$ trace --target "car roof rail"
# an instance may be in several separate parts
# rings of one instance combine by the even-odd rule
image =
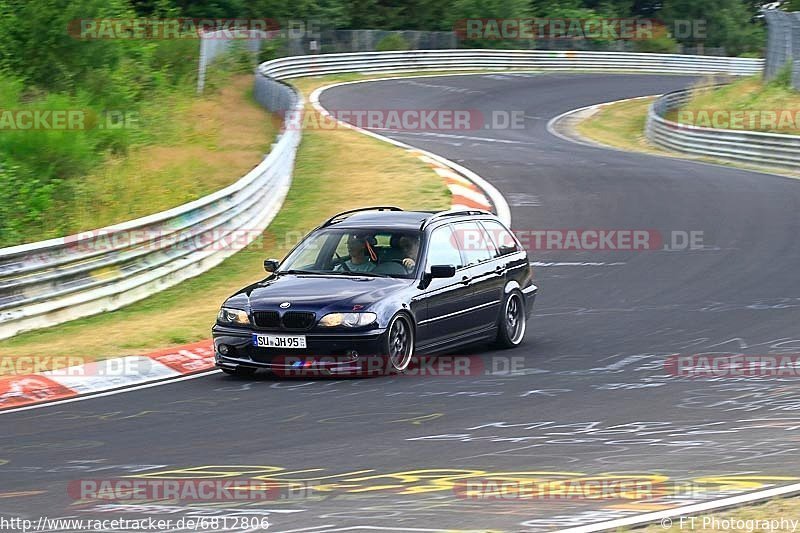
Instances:
[[[476,209],[463,209],[459,210],[451,210],[436,212],[430,217],[424,220],[419,228],[422,230],[430,224],[440,219],[448,217],[459,216],[491,215],[494,214],[488,211]]]
[[[370,207],[366,207],[349,210],[341,212],[331,217],[319,227],[326,227],[347,218],[347,216],[360,212],[371,211],[403,211],[403,209],[395,206],[374,206]]]

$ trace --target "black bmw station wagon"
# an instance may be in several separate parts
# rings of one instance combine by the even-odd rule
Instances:
[[[527,254],[511,231],[493,214],[476,210],[432,212],[404,211],[395,207],[370,207],[337,214],[310,233],[281,261],[266,259],[264,269],[271,274],[263,280],[242,289],[225,301],[212,328],[217,366],[228,374],[249,375],[259,368],[278,370],[313,368],[334,376],[362,370],[365,359],[383,357],[390,372],[404,372],[415,353],[430,354],[481,341],[494,341],[502,347],[515,347],[523,341],[528,317],[532,309],[537,292]]]

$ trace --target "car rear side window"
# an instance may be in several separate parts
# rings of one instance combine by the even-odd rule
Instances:
[[[487,260],[491,259],[496,256],[496,249],[493,243],[491,243],[483,228],[474,222],[455,223],[454,230],[459,246],[462,251],[467,266],[474,265]]]
[[[511,254],[520,250],[519,244],[513,235],[500,223],[490,220],[482,220],[481,223],[483,225],[496,247],[495,257]]]
[[[457,242],[452,230],[448,225],[434,229],[428,243],[428,249],[426,265],[426,271],[430,271],[430,267],[434,265],[451,265],[461,269],[462,263],[461,253],[457,246]]]

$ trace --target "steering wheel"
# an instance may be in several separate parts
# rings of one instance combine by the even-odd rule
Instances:
[[[352,271],[348,265],[346,264],[346,260],[344,260],[337,252],[333,252],[336,257],[340,266],[342,266],[345,271],[350,272]]]
[[[406,267],[406,266],[403,261],[405,260],[395,259],[393,259],[388,262],[400,264],[406,271],[406,272],[410,273],[416,266],[416,262],[414,262],[414,265],[410,268]]]

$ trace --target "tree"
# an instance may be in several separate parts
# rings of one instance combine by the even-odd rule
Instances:
[[[82,25],[98,19],[126,18],[133,14],[125,0],[39,0],[35,3],[24,0],[0,0],[0,66],[30,84],[57,90],[74,90],[79,82],[83,83],[92,72],[104,67],[117,67],[122,59],[138,46],[130,41],[115,39],[82,39],[81,34]]]
[[[729,55],[735,55],[759,50],[765,43],[764,28],[753,21],[753,16],[748,7],[748,2],[741,0],[705,0],[701,3],[694,0],[665,0],[661,15],[669,28],[695,28],[687,34],[677,32],[673,35],[682,43],[692,45],[702,44],[707,47],[723,47]]]

